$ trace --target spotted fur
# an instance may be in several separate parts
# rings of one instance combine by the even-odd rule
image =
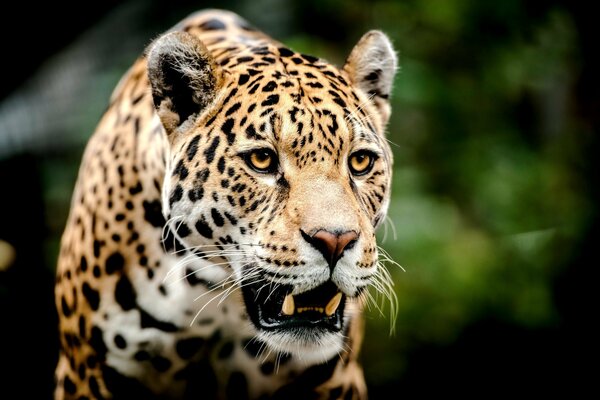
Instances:
[[[371,30],[360,40],[341,69],[313,56],[296,53],[258,31],[234,13],[212,10],[194,14],[155,41],[124,77],[113,94],[110,105],[86,148],[61,246],[56,283],[56,301],[60,317],[61,344],[55,395],[56,399],[163,398],[280,398],[365,399],[367,390],[357,357],[363,334],[361,314],[365,290],[378,275],[375,229],[385,216],[389,199],[392,157],[383,133],[391,110],[388,101],[397,59],[386,35]],[[344,301],[326,321],[328,329],[297,328],[267,329],[261,319],[278,307],[288,294],[311,305],[313,293],[343,293]],[[258,148],[274,157],[273,171],[259,171],[248,162],[248,155]],[[352,173],[349,158],[361,150],[373,158],[367,174]]]

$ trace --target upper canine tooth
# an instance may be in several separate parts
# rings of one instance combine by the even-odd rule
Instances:
[[[282,307],[282,313],[285,315],[293,315],[295,310],[295,304],[293,296],[291,294],[287,294],[285,298]]]
[[[325,308],[325,314],[328,316],[332,316],[339,306],[342,298],[342,293],[338,292],[328,303]]]

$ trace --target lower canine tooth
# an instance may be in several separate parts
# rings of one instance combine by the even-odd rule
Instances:
[[[285,297],[282,307],[282,313],[285,315],[292,315],[294,314],[295,306],[293,295],[289,294]]]
[[[342,298],[342,293],[338,292],[329,302],[326,306],[325,308],[325,312],[327,316],[332,316],[339,306]]]

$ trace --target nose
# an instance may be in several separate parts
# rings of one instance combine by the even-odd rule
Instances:
[[[355,244],[358,238],[358,234],[354,231],[338,232],[332,232],[323,229],[319,230],[311,236],[300,230],[302,237],[322,254],[328,263],[331,270],[333,269],[345,250],[351,249]]]

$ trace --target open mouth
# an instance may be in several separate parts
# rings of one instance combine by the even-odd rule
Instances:
[[[251,320],[260,329],[272,331],[284,331],[297,328],[317,332],[321,331],[340,332],[343,326],[343,316],[346,297],[331,280],[312,290],[296,295],[291,294],[292,286],[279,286],[273,289],[263,284],[251,284],[244,286],[243,292],[247,310]]]

